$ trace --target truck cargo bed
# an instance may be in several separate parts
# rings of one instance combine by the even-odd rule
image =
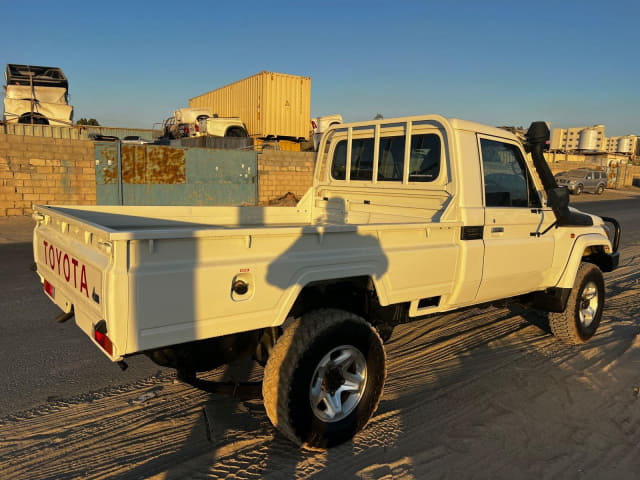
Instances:
[[[253,230],[260,227],[300,227],[310,225],[310,213],[294,207],[206,207],[179,206],[175,207],[164,206],[160,208],[153,206],[38,206],[38,212],[44,216],[48,213],[73,225],[78,223],[84,230],[106,233],[111,240],[131,238],[142,239],[146,238],[145,232],[149,232],[156,239],[160,233],[163,238],[178,236],[199,236],[215,230],[240,230],[249,228]]]

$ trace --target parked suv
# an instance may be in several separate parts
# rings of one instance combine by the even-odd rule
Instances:
[[[560,173],[555,176],[558,186],[563,187],[567,187],[572,194],[579,195],[584,191],[591,192],[597,194],[602,194],[606,188],[607,182],[607,174],[603,171],[582,168]]]

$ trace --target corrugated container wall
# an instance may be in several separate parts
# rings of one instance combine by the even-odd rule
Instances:
[[[250,136],[255,137],[265,137],[271,135],[279,137],[308,138],[310,128],[311,90],[311,78],[264,71],[250,77],[190,99],[188,106],[209,108],[220,116],[239,116],[246,125]]]

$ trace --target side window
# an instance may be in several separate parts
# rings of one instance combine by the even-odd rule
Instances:
[[[434,180],[438,177],[440,171],[441,149],[440,136],[433,134],[423,134],[419,135],[412,135],[411,140],[410,160],[409,171],[409,182],[430,182]]]
[[[485,206],[490,207],[529,207],[540,208],[541,204],[530,177],[520,150],[515,145],[481,138],[481,150],[484,175],[485,197]]]
[[[331,171],[331,175],[334,179],[339,180],[345,180],[346,176],[347,140],[342,140],[337,143],[334,152],[332,162]]]
[[[402,181],[403,175],[405,140],[405,136],[395,136],[393,137],[384,137],[380,138],[378,169],[378,181]]]
[[[373,172],[373,162],[374,138],[368,138],[366,139],[356,139],[352,140],[351,168],[350,175],[350,180],[362,180],[371,181]]]

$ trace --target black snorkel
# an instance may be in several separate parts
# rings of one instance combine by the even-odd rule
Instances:
[[[592,226],[593,222],[591,217],[585,214],[569,210],[569,192],[567,188],[559,187],[543,155],[543,149],[550,139],[550,132],[546,122],[538,121],[532,123],[526,134],[525,150],[530,153],[535,167],[547,196],[547,202],[555,214],[557,226]]]

